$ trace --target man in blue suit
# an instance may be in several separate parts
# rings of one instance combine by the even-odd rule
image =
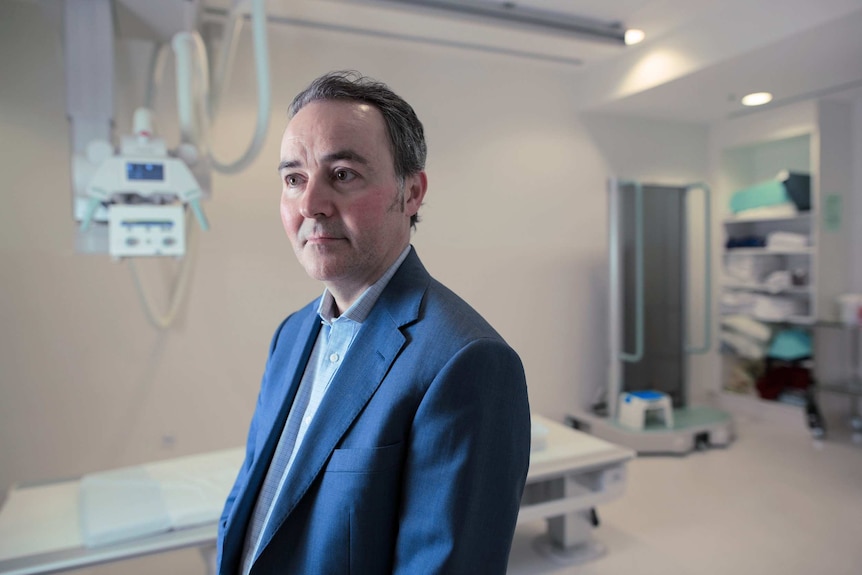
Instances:
[[[294,100],[281,146],[281,218],[297,257],[309,275],[325,284],[323,296],[284,320],[274,335],[248,437],[246,457],[225,506],[218,532],[218,573],[227,574],[504,574],[529,463],[530,419],[524,372],[519,357],[476,311],[428,274],[409,242],[426,189],[424,130],[411,106],[384,85],[352,72],[334,72],[317,79]]]

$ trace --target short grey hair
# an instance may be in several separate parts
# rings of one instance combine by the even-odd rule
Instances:
[[[329,72],[319,77],[295,97],[289,108],[289,118],[294,117],[305,105],[318,101],[340,100],[362,102],[373,106],[381,112],[387,129],[392,153],[395,173],[403,193],[403,188],[407,177],[424,170],[427,152],[423,126],[412,107],[385,84],[351,70]],[[414,226],[419,221],[418,214],[411,216],[411,225]]]

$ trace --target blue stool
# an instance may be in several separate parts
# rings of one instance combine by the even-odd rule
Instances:
[[[620,394],[617,413],[619,424],[635,429],[644,429],[648,415],[658,414],[667,428],[673,428],[673,411],[671,398],[666,393],[655,391],[635,391],[633,392],[624,392]]]

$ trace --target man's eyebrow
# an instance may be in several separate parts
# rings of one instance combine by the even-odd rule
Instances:
[[[350,160],[367,166],[369,163],[367,159],[355,151],[349,149],[345,149],[327,154],[322,157],[325,162],[331,162],[341,160]]]
[[[290,168],[294,168],[299,166],[300,162],[296,160],[292,160],[288,161],[285,160],[280,162],[278,166],[278,170],[280,173],[283,169]]]
[[[369,163],[365,157],[358,153],[350,149],[346,149],[327,154],[322,157],[322,162],[329,163],[340,160],[347,160],[359,163],[363,165],[368,165]],[[278,171],[280,172],[285,169],[300,167],[303,163],[298,160],[282,160],[278,166]]]

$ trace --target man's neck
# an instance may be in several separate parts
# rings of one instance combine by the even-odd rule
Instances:
[[[333,297],[335,304],[336,310],[333,318],[337,318],[352,306],[361,295],[369,288],[379,281],[390,269],[400,257],[409,244],[405,244],[388,259],[388,263],[382,269],[378,271],[370,278],[362,282],[352,285],[341,285],[336,282],[324,282],[324,285]]]

